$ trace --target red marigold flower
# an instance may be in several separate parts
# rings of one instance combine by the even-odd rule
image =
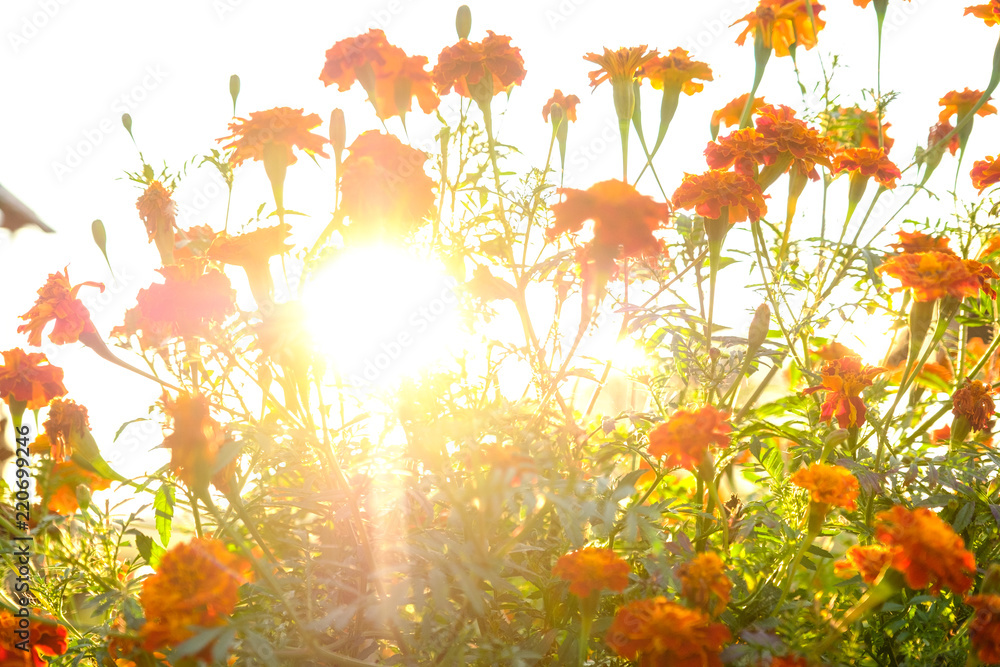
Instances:
[[[905,575],[907,585],[914,589],[922,589],[930,585],[935,593],[944,586],[957,594],[965,594],[972,586],[976,567],[974,555],[966,550],[962,538],[932,511],[926,508],[907,509],[900,506],[895,506],[889,510],[878,514],[875,528],[877,540],[892,548],[892,567]]]
[[[928,252],[938,252],[955,255],[949,246],[950,240],[947,236],[932,236],[919,231],[910,232],[899,231],[895,232],[900,242],[889,244],[898,254],[912,254]]]
[[[983,91],[973,90],[966,88],[961,92],[951,91],[938,101],[943,108],[939,115],[940,122],[947,123],[952,115],[957,115],[959,121],[970,112],[982,96]],[[988,98],[986,103],[976,112],[979,117],[997,113],[997,109],[987,102],[993,98]]]
[[[248,159],[264,161],[264,145],[271,144],[283,147],[286,152],[288,166],[298,161],[292,150],[293,146],[300,148],[310,155],[329,156],[322,150],[328,139],[308,131],[321,125],[321,118],[316,114],[305,115],[303,109],[292,109],[288,107],[278,107],[266,111],[252,112],[249,119],[237,118],[235,122],[229,124],[230,135],[217,140],[221,142],[231,140],[224,148],[235,148],[229,162],[234,166],[238,166]]]
[[[987,26],[1000,25],[1000,0],[991,0],[987,4],[967,7],[963,15],[972,15],[977,18],[984,20]]]
[[[74,514],[79,510],[78,489],[81,485],[92,491],[107,489],[110,485],[110,481],[70,460],[54,462],[46,477],[40,480],[40,485],[43,489],[43,498],[47,500],[46,506],[50,511],[63,516],[69,516]]]
[[[680,565],[677,573],[682,585],[681,595],[689,605],[702,610],[714,617],[719,615],[725,608],[729,601],[732,582],[725,572],[726,568],[720,557],[715,552],[704,552],[697,555],[691,560]]]
[[[834,152],[835,142],[795,117],[795,111],[784,105],[764,105],[759,109],[756,128],[769,147],[764,157],[764,163],[769,166],[775,165],[777,173],[773,178],[788,170],[793,162],[798,165],[800,171],[807,174],[814,180],[819,179],[815,169],[816,163],[831,168],[830,155]]]
[[[77,342],[82,332],[97,333],[87,309],[77,297],[78,290],[85,285],[99,288],[103,292],[104,284],[90,281],[71,286],[68,277],[68,266],[64,271],[49,274],[47,281],[37,292],[38,296],[34,306],[19,318],[28,322],[17,328],[18,333],[28,332],[28,344],[37,347],[41,346],[43,332],[48,323],[54,321],[55,325],[48,339],[57,345]]]
[[[882,545],[872,545],[868,546],[854,545],[847,550],[846,554],[847,560],[835,562],[834,568],[837,575],[844,578],[850,578],[859,573],[865,582],[870,585],[874,584],[883,571],[892,561],[892,550]]]
[[[1000,663],[1000,596],[992,594],[981,594],[968,597],[965,601],[975,609],[975,615],[969,626],[970,637],[973,648],[976,650],[978,659],[983,663],[988,664]]]
[[[827,362],[822,369],[822,385],[807,388],[803,393],[808,394],[824,390],[827,394],[821,410],[820,421],[827,422],[836,417],[839,428],[864,425],[866,418],[866,409],[860,395],[864,388],[872,385],[874,377],[884,372],[885,368],[862,365],[860,357],[845,357]]]
[[[966,380],[965,384],[952,395],[953,407],[952,413],[956,416],[961,416],[966,418],[974,431],[979,431],[990,428],[993,422],[992,418],[996,410],[996,406],[992,396],[993,392],[992,387],[977,380]]]
[[[817,44],[817,34],[825,25],[825,21],[819,17],[819,12],[825,9],[823,5],[812,2],[812,19],[810,17],[805,0],[761,0],[755,11],[748,14],[732,24],[734,26],[739,23],[746,22],[747,26],[735,41],[739,45],[743,45],[747,36],[752,34],[756,40],[759,34],[765,48],[773,48],[776,57],[790,56],[791,47],[801,46],[808,50]]]
[[[992,293],[992,289],[985,283],[986,279],[996,279],[1000,277],[987,266],[973,260],[963,260],[952,254],[940,252],[924,252],[889,257],[878,267],[877,271],[897,278],[903,285],[890,291],[900,291],[908,288],[912,290],[914,300],[921,302],[932,301],[949,295],[957,298],[974,297],[982,290]]]
[[[566,118],[570,121],[577,121],[576,107],[580,101],[576,95],[565,96],[560,89],[556,89],[552,97],[547,101],[542,110],[543,119],[548,122],[550,113],[553,105],[557,104],[562,107]]]
[[[792,475],[791,482],[796,485],[809,491],[811,503],[840,507],[849,510],[854,510],[856,506],[855,501],[859,492],[859,484],[857,478],[848,470],[842,466],[813,463],[807,468],[801,468]]]
[[[750,93],[745,93],[731,101],[721,108],[713,112],[711,120],[711,126],[713,129],[713,136],[718,133],[718,128],[723,125],[728,126],[739,126],[744,108]],[[764,97],[755,97],[751,107],[751,116],[766,104]]]
[[[229,477],[235,469],[235,460],[228,463],[223,469],[216,471],[220,451],[225,441],[224,429],[211,415],[209,402],[203,395],[181,393],[175,400],[164,394],[163,399],[165,412],[172,423],[172,433],[164,438],[163,447],[171,450],[171,467],[191,490],[205,489],[210,481],[224,493],[229,487]]]
[[[613,550],[595,547],[586,547],[561,556],[553,568],[553,574],[571,583],[569,591],[582,599],[588,597],[593,593],[605,590],[620,592],[627,586],[630,569],[626,561],[619,557]]]
[[[2,352],[5,364],[0,365],[0,396],[9,404],[13,401],[25,402],[27,410],[36,410],[46,407],[52,399],[65,396],[67,391],[63,384],[63,370],[50,364],[44,353],[25,353],[20,347]]]
[[[877,149],[881,147],[888,153],[894,143],[893,139],[887,136],[886,132],[892,125],[888,123],[882,123],[882,146],[879,141],[879,116],[874,112],[863,110],[857,104],[852,107],[839,107],[825,117],[825,133],[843,146]]]
[[[750,217],[754,222],[767,212],[760,186],[751,178],[738,173],[714,169],[699,175],[685,174],[684,179],[673,195],[672,202],[676,208],[694,209],[698,214],[710,219],[718,219],[723,213],[724,208],[728,210],[728,220],[730,224],[743,221]]]
[[[1000,183],[1000,155],[996,158],[990,156],[983,160],[975,162],[970,174],[973,186],[977,188],[980,194],[988,187],[995,184]]]
[[[292,229],[287,223],[281,223],[274,226],[258,229],[238,236],[218,235],[207,252],[208,257],[225,264],[240,266],[246,272],[251,290],[259,307],[263,308],[265,304],[270,304],[273,285],[269,264],[271,256],[284,254],[294,247],[285,243]]]
[[[704,84],[694,80],[713,81],[713,75],[711,69],[707,63],[691,60],[687,51],[679,47],[671,50],[668,55],[651,58],[643,64],[639,73],[640,78],[648,79],[653,87],[658,90],[666,88],[678,88],[687,95],[692,95],[704,89]]]
[[[714,444],[720,447],[729,446],[731,427],[727,421],[730,415],[712,406],[706,406],[696,410],[677,410],[665,421],[650,431],[648,435],[649,444],[648,451],[651,456],[657,457],[666,456],[666,465],[670,467],[680,466],[694,472],[703,461],[710,445]]]
[[[17,632],[24,631],[20,624],[20,619],[5,609],[0,611],[0,667],[46,667],[49,663],[45,657],[60,656],[67,651],[67,629],[38,609],[32,609],[32,616],[45,618],[45,622],[33,619],[28,623],[27,652],[17,647],[18,643],[24,645],[26,639]]]
[[[510,45],[511,38],[488,30],[487,37],[480,42],[471,42],[464,38],[456,44],[442,50],[432,74],[434,82],[440,94],[448,94],[453,87],[462,97],[473,98],[473,90],[480,91],[487,100],[504,91],[511,85],[522,83],[526,73],[520,49]]]
[[[887,157],[884,149],[860,148],[846,148],[834,158],[833,173],[839,173],[847,170],[851,175],[852,186],[855,178],[862,178],[867,179],[873,176],[880,185],[892,190],[896,185],[896,179],[901,178],[901,171]]]
[[[584,59],[600,66],[600,68],[589,73],[590,85],[595,87],[606,81],[610,80],[614,86],[616,82],[627,82],[631,87],[632,81],[638,76],[638,70],[651,60],[659,55],[657,50],[647,52],[647,45],[643,45],[636,47],[623,47],[613,51],[605,47],[603,54],[587,53]]]
[[[176,205],[172,198],[172,190],[168,190],[160,181],[154,180],[148,184],[142,195],[137,200],[136,207],[147,231],[149,243],[155,243],[164,265],[173,263],[173,251],[175,240],[174,230]]]
[[[50,402],[47,418],[43,425],[45,433],[48,438],[51,448],[51,455],[54,461],[58,462],[68,460],[74,452],[76,442],[89,427],[88,411],[85,407],[67,399],[55,398]]]
[[[168,550],[159,563],[157,572],[143,580],[140,602],[145,613],[146,622],[141,631],[144,638],[143,647],[148,650],[171,648],[193,636],[193,627],[210,628],[225,625],[239,600],[238,588],[248,580],[249,566],[243,559],[229,552],[223,544],[217,540],[196,538],[189,542],[176,545]],[[212,641],[196,655],[210,662],[214,645]]]
[[[755,178],[757,166],[764,163],[765,157],[770,149],[770,143],[754,128],[744,128],[733,132],[728,135],[708,144],[704,152],[708,166],[713,169],[725,170],[734,167],[736,172],[751,178]]]
[[[630,660],[640,659],[640,664],[649,667],[669,665],[673,667],[722,667],[719,656],[724,644],[730,641],[731,634],[724,624],[714,622],[703,611],[687,609],[661,596],[649,599],[634,601],[619,609],[605,638],[606,643],[619,655]]]
[[[376,237],[384,235],[393,238],[405,237],[414,231],[432,211],[435,203],[434,182],[423,170],[426,154],[399,141],[396,137],[375,131],[368,131],[359,136],[350,147],[350,155],[344,160],[341,178],[341,212],[351,220],[350,234],[363,234]]]

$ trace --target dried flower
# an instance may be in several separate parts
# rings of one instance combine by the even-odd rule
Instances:
[[[47,281],[37,292],[39,296],[32,308],[19,318],[28,322],[17,328],[18,333],[28,332],[28,344],[39,348],[42,343],[42,334],[48,323],[55,321],[54,329],[49,335],[49,340],[56,344],[64,344],[77,342],[82,332],[97,333],[86,306],[77,297],[77,292],[85,285],[99,288],[103,292],[104,284],[89,281],[72,286],[68,280],[68,266],[64,271],[49,274]]]
[[[820,421],[825,422],[836,418],[840,428],[863,425],[866,420],[866,409],[860,395],[864,388],[872,385],[874,377],[884,372],[885,368],[862,365],[860,357],[843,357],[826,363],[822,369],[822,384],[808,388],[802,392],[808,394],[824,390],[827,394],[821,410]]]
[[[569,591],[580,598],[585,598],[594,593],[604,590],[622,592],[627,587],[630,570],[628,564],[611,549],[592,547],[586,547],[561,556],[553,568],[553,574],[571,583]]]

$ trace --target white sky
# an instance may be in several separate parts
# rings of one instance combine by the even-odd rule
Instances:
[[[408,0],[329,2],[245,0],[177,0],[169,3],[134,0],[2,0],[0,22],[0,181],[60,232],[54,236],[24,231],[12,242],[0,231],[0,322],[0,349],[23,345],[15,317],[28,310],[47,274],[69,265],[71,281],[100,280],[110,285],[105,297],[89,299],[94,320],[103,335],[119,323],[138,290],[150,284],[158,259],[133,206],[139,190],[122,175],[139,168],[138,156],[119,120],[124,110],[132,114],[136,139],[148,162],[177,170],[184,161],[209,151],[227,131],[231,108],[227,82],[234,72],[243,78],[238,115],[279,106],[302,107],[323,117],[322,135],[333,107],[346,109],[349,138],[379,126],[359,87],[342,94],[318,81],[326,50],[335,42],[377,26],[409,54],[426,54],[432,66],[442,48],[455,42],[454,3]],[[752,47],[733,44],[740,29],[727,26],[754,7],[748,0],[663,1],[593,0],[472,1],[473,39],[482,39],[487,28],[510,36],[523,53],[528,75],[498,122],[501,141],[519,146],[530,164],[542,166],[550,132],[539,112],[555,87],[580,96],[579,120],[570,130],[566,184],[581,188],[619,175],[620,159],[610,87],[589,93],[585,52],[645,43],[664,52],[679,45],[713,67],[716,79],[699,95],[684,97],[656,164],[665,187],[672,193],[684,172],[702,172],[710,111],[748,90],[753,74]],[[891,156],[904,167],[938,115],[937,99],[952,89],[985,87],[998,30],[962,14],[963,3],[940,0],[891,1],[884,41],[882,87],[902,92],[887,114],[896,143]],[[106,445],[122,420],[144,415],[159,388],[108,365],[80,346],[45,349],[54,363],[64,367],[70,395],[89,405],[97,439]],[[860,89],[874,87],[875,15],[844,0],[829,0],[819,47],[798,56],[806,85],[819,80],[818,55],[829,65],[831,52],[843,54],[834,84],[844,103],[863,102]],[[332,166],[303,159],[288,174],[285,205],[317,216],[296,222],[297,239],[309,240],[329,218]],[[205,224],[221,229],[226,193],[209,169],[194,169],[176,191],[180,225]],[[261,165],[250,163],[238,170],[232,219],[238,226],[271,196]],[[772,58],[760,92],[768,101],[803,108],[789,58]],[[974,160],[1000,152],[1000,119],[978,120],[960,180],[965,180]],[[121,466],[161,441],[159,427],[138,428],[109,450],[109,460]],[[111,261],[121,282],[116,286],[90,236],[91,220],[102,218],[108,230]],[[411,142],[421,147],[433,135],[437,123],[417,112],[409,116]],[[646,135],[654,135],[660,94],[645,88]],[[944,191],[954,174],[954,158],[946,158],[931,183]],[[731,311],[753,310],[759,299],[729,303]],[[784,187],[774,187],[775,210],[784,210]],[[920,204],[909,215],[921,218],[929,211]],[[655,194],[651,178],[641,188]],[[452,94],[442,105],[453,106],[458,98]],[[402,133],[396,119],[388,127]]]

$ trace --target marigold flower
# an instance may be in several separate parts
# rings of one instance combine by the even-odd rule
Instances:
[[[443,49],[438,57],[438,62],[433,71],[432,76],[439,93],[443,95],[448,93],[454,88],[462,97],[473,98],[473,92],[479,93],[486,99],[490,99],[515,84],[519,85],[523,82],[526,72],[519,48],[510,46],[511,38],[488,30],[487,37],[480,42],[471,42],[464,38],[454,45]]]
[[[822,369],[822,385],[806,388],[803,393],[807,395],[819,391],[828,392],[821,409],[820,422],[831,421],[835,416],[840,428],[863,425],[866,420],[866,408],[860,396],[863,389],[872,385],[874,377],[884,372],[885,368],[862,365],[860,357],[845,357],[827,362]]]
[[[927,150],[929,150],[940,142],[950,133],[955,129],[949,122],[938,122],[929,129]],[[938,148],[939,151],[948,150],[950,154],[954,156],[960,148],[960,137],[958,132],[952,135],[947,144]]]
[[[196,538],[187,543],[179,544],[169,549],[160,561],[157,572],[143,580],[140,602],[145,613],[146,623],[142,628],[143,646],[147,651],[173,647],[194,635],[193,627],[210,628],[225,625],[233,612],[239,599],[238,588],[248,580],[249,566],[243,559],[229,552],[220,541]],[[197,656],[209,661],[214,643],[209,643]]]
[[[699,175],[685,174],[684,179],[673,195],[672,202],[675,207],[685,209],[693,209],[700,215],[713,220],[721,217],[724,209],[728,209],[728,222],[732,224],[749,219],[756,221],[767,212],[760,186],[750,177],[738,173],[714,169]]]
[[[20,619],[5,609],[0,611],[0,667],[45,667],[49,664],[46,657],[63,655],[67,649],[67,630],[63,625],[58,625],[55,619],[47,618],[44,623],[34,619],[29,621],[27,629],[28,635],[27,639],[17,634],[24,629],[20,626]],[[32,616],[45,617],[39,609],[32,609]],[[21,650],[17,645],[28,646],[27,650]]]
[[[514,486],[520,486],[523,475],[533,479],[537,468],[533,458],[523,453],[514,446],[496,443],[483,447],[474,457],[470,457],[470,464],[474,465],[478,464],[486,466],[487,470],[496,471],[505,480],[509,477],[509,485]]]
[[[966,88],[962,91],[951,91],[938,101],[943,108],[939,115],[940,122],[944,123],[948,122],[952,115],[957,115],[959,121],[970,112],[982,96],[983,91],[973,90]],[[982,117],[997,113],[997,109],[988,103],[992,98],[988,98],[986,103],[978,109],[977,115]]]
[[[761,0],[755,11],[748,14],[731,25],[745,22],[748,24],[736,40],[737,45],[743,45],[747,36],[752,34],[756,40],[759,34],[764,47],[773,49],[776,57],[789,56],[793,47],[802,46],[808,50],[817,44],[817,32],[825,28],[825,21],[819,17],[819,12],[825,9],[823,5],[812,2],[812,19],[810,17],[805,0]]]
[[[259,307],[271,302],[271,294],[273,290],[273,280],[270,273],[269,262],[272,256],[283,254],[294,248],[285,242],[292,228],[287,224],[281,223],[274,226],[258,229],[238,236],[218,235],[207,252],[208,257],[225,264],[240,266],[246,272],[252,292]]]
[[[754,128],[744,128],[733,132],[728,135],[708,144],[704,152],[708,166],[713,169],[725,170],[734,167],[736,172],[751,178],[755,178],[757,166],[764,163],[765,157],[770,149],[770,143]]]
[[[713,81],[713,75],[711,69],[707,63],[691,60],[687,50],[678,47],[671,50],[668,55],[654,57],[645,62],[638,74],[642,78],[648,79],[655,89],[676,88],[690,96],[704,89],[704,84],[696,82],[695,78],[704,81]]]
[[[850,172],[853,189],[855,179],[867,179],[873,177],[879,184],[888,189],[896,188],[896,179],[901,178],[901,171],[887,157],[884,149],[860,148],[849,148],[845,149],[834,158],[833,173],[839,173],[845,171]]]
[[[665,421],[650,431],[648,435],[648,451],[651,456],[657,457],[666,456],[666,465],[670,467],[681,467],[694,471],[701,465],[710,445],[714,444],[722,448],[730,444],[730,433],[732,429],[728,421],[729,413],[709,405],[696,410],[677,410]]]
[[[562,108],[566,118],[570,121],[577,121],[576,107],[580,102],[579,98],[575,95],[565,96],[560,89],[556,89],[552,97],[547,101],[542,110],[543,119],[548,122],[553,105],[557,104]]]
[[[345,92],[357,81],[367,88],[371,85],[375,67],[385,67],[393,56],[392,49],[396,48],[389,44],[383,30],[371,28],[368,32],[336,42],[325,54],[326,60],[319,78],[326,86],[337,84],[339,92]]]
[[[879,116],[874,112],[863,110],[857,105],[850,107],[840,107],[824,117],[824,132],[842,146],[877,149],[881,147],[888,153],[895,141],[886,135],[887,131],[892,125],[888,123],[882,123],[882,145],[879,141]]]
[[[988,187],[995,184],[1000,183],[1000,155],[996,158],[990,156],[983,160],[975,162],[970,174],[973,186],[977,188],[980,194]]]
[[[731,101],[721,108],[713,112],[711,120],[711,125],[714,137],[717,135],[719,127],[723,125],[728,126],[739,126],[742,114],[747,102],[750,93],[745,93]],[[751,107],[751,116],[766,104],[764,97],[755,97]]]
[[[63,384],[63,370],[50,364],[44,353],[25,353],[20,347],[2,352],[4,363],[0,367],[0,396],[10,405],[11,401],[25,402],[27,410],[36,410],[46,407],[52,399],[65,396],[67,391]]]
[[[47,508],[54,513],[64,516],[69,516],[74,514],[79,510],[78,489],[82,486],[91,491],[106,490],[110,485],[110,481],[70,460],[53,463],[48,475],[41,481],[44,496],[47,500]]]
[[[770,664],[770,667],[810,667],[809,663],[803,656],[787,655],[785,656],[774,656]]]
[[[816,163],[831,168],[830,157],[834,150],[835,142],[809,126],[803,121],[795,117],[795,111],[784,105],[765,105],[760,108],[755,125],[757,130],[767,143],[769,147],[764,157],[764,163],[769,166],[776,166],[776,173],[772,178],[785,172],[793,162],[798,165],[801,172],[807,174],[814,180],[819,179],[815,169]]]
[[[896,278],[902,283],[901,287],[894,288],[890,291],[900,291],[908,288],[912,290],[914,300],[920,302],[932,301],[949,295],[956,298],[974,297],[981,291],[993,292],[984,280],[1000,278],[988,267],[972,260],[963,260],[952,254],[932,251],[928,252],[899,255],[887,258],[876,270],[880,273],[887,274]]]
[[[1000,596],[992,594],[981,594],[968,597],[965,602],[975,608],[975,615],[970,624],[969,629],[972,646],[976,650],[978,659],[983,663],[988,664],[1000,663]]]
[[[228,491],[230,474],[235,470],[235,459],[222,469],[217,471],[219,453],[225,441],[224,429],[211,415],[209,402],[206,397],[195,394],[180,393],[175,400],[165,393],[163,399],[165,412],[172,423],[172,433],[164,438],[163,447],[171,450],[171,466],[189,488],[195,491],[205,489],[210,481],[223,492]]]
[[[973,554],[966,550],[962,538],[932,511],[926,508],[907,509],[900,506],[895,506],[889,510],[876,515],[876,539],[892,548],[892,567],[905,575],[907,585],[914,589],[922,589],[930,585],[935,592],[944,587],[962,595],[972,587],[976,567]]]
[[[848,470],[842,466],[813,463],[807,468],[801,468],[792,475],[791,482],[796,485],[809,491],[811,503],[840,507],[849,510],[854,510],[856,506],[855,501],[859,492],[859,484],[857,478]]]
[[[814,352],[822,361],[830,361],[848,356],[860,356],[852,349],[836,341],[834,341],[816,349]]]
[[[932,236],[919,231],[910,232],[902,231],[896,232],[899,242],[888,244],[899,254],[914,254],[928,252],[938,252],[955,255],[949,246],[950,240],[947,236]]]
[[[144,329],[158,328],[174,336],[202,335],[213,323],[219,323],[235,311],[235,293],[227,277],[217,269],[209,268],[205,259],[194,259],[157,269],[164,278],[164,283],[154,283],[137,294],[137,306],[139,321]]]
[[[583,599],[594,593],[604,590],[620,592],[628,585],[629,565],[611,549],[592,547],[586,547],[561,556],[553,568],[553,574],[571,583],[569,589],[571,593]]]
[[[675,667],[721,667],[720,653],[724,644],[730,641],[731,634],[724,624],[714,622],[703,611],[687,609],[661,596],[649,599],[634,601],[619,609],[604,640],[619,655],[630,660],[640,659],[640,665],[652,667],[661,665]]]
[[[185,230],[179,230],[174,248],[174,257],[176,261],[198,257],[205,257],[209,248],[218,234],[207,225],[197,225]]]
[[[972,15],[977,18],[984,20],[987,26],[1000,25],[1000,0],[991,0],[987,4],[966,7],[963,15]]]
[[[64,271],[49,274],[47,281],[37,292],[38,296],[34,306],[19,318],[28,322],[17,328],[18,333],[28,332],[28,344],[37,347],[41,346],[43,332],[48,323],[54,321],[55,325],[48,339],[57,345],[77,342],[82,332],[97,333],[86,306],[77,297],[78,290],[84,286],[98,287],[103,293],[104,287],[103,283],[85,282],[71,287],[68,277],[68,266]]]
[[[647,45],[642,45],[637,47],[622,47],[614,51],[605,47],[603,54],[588,53],[583,58],[588,61],[597,64],[600,68],[589,73],[590,85],[595,87],[608,80],[614,84],[616,80],[626,82],[630,85],[638,75],[638,71],[648,62],[659,55],[657,50],[647,52]]]
[[[155,243],[163,264],[168,265],[174,262],[173,252],[175,237],[174,233],[176,204],[172,199],[172,190],[168,190],[160,181],[154,180],[148,184],[142,195],[137,200],[136,207],[147,231],[149,243]]]
[[[952,395],[953,406],[952,414],[966,418],[974,431],[979,431],[990,428],[993,422],[992,418],[996,410],[996,406],[992,396],[993,392],[992,387],[977,380],[966,380],[965,384]]]
[[[50,403],[47,418],[43,425],[45,433],[50,443],[52,459],[57,462],[68,460],[74,452],[73,442],[84,432],[89,429],[88,411],[84,406],[80,405],[69,399],[55,398]]]
[[[277,107],[273,109],[251,113],[249,119],[237,118],[235,122],[229,124],[230,135],[217,140],[221,142],[231,140],[224,148],[235,149],[230,158],[232,166],[238,166],[248,159],[263,161],[265,145],[271,144],[284,147],[288,166],[298,161],[291,148],[297,147],[309,154],[330,157],[322,150],[328,139],[308,131],[321,125],[321,118],[316,114],[305,115],[303,109],[292,109],[288,107]]]
[[[847,550],[846,554],[847,560],[835,562],[834,568],[837,575],[844,578],[849,578],[859,573],[865,582],[870,585],[874,584],[885,568],[891,563],[893,555],[892,550],[882,545],[871,545],[867,546],[855,545]]]
[[[729,601],[732,582],[725,572],[725,566],[719,556],[713,552],[703,552],[679,566],[677,574],[682,584],[681,595],[691,606],[702,610],[714,617],[719,615],[725,608]]]
[[[350,147],[350,155],[344,160],[341,178],[341,211],[351,220],[350,235],[363,234],[376,237],[384,235],[393,238],[405,237],[414,231],[432,211],[435,203],[434,182],[423,170],[426,154],[399,141],[396,137],[375,131],[368,131],[359,136]]]

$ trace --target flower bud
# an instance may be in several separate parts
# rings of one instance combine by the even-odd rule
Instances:
[[[471,31],[472,18],[471,13],[471,9],[466,5],[462,5],[457,9],[456,20],[456,28],[459,39],[467,39]]]
[[[240,92],[240,79],[238,75],[234,74],[230,78],[229,89],[233,104],[234,112],[235,113],[236,102]]]
[[[756,310],[749,328],[748,339],[748,356],[756,351],[763,343],[766,339],[769,329],[769,324],[771,313],[769,306],[766,304],[761,304]]]
[[[77,485],[75,492],[76,499],[80,508],[85,511],[89,508],[92,500],[92,495],[91,491],[87,485],[82,483]]]
[[[344,111],[340,108],[336,108],[331,112],[329,134],[330,142],[335,154],[337,165],[342,161],[342,154],[346,146],[346,125]]]

